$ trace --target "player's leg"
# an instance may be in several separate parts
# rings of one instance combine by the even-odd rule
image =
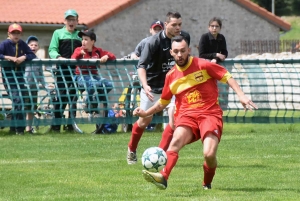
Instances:
[[[171,101],[169,105],[167,106],[168,110],[169,123],[167,125],[162,134],[162,138],[159,144],[159,147],[163,149],[165,151],[167,150],[170,143],[172,139],[174,131],[175,126],[174,125],[174,120],[175,102],[175,96],[173,96]]]
[[[142,136],[145,129],[151,122],[153,116],[151,114],[151,116],[144,118],[140,118],[133,124],[131,136],[130,140],[128,144],[127,160],[128,164],[135,164],[137,161],[136,150],[138,146],[139,141]],[[156,101],[160,98],[160,94],[153,94],[154,96],[154,101],[150,101],[146,95],[145,91],[142,89],[140,93],[140,108],[146,111],[148,109],[154,105]]]
[[[204,162],[203,166],[204,176],[203,184],[203,189],[211,189],[211,185],[213,178],[214,177],[217,165],[217,160],[216,155],[219,141],[217,137],[212,133],[208,133],[205,138],[203,142],[203,148]]]
[[[205,115],[202,119],[200,126],[201,136],[201,138],[203,142],[203,151],[204,161],[203,168],[204,174],[203,185],[203,189],[211,189],[211,184],[214,177],[217,165],[217,155],[216,157],[219,142],[221,138],[223,125],[221,114],[219,117],[215,116],[211,116]]]
[[[178,126],[175,130],[172,140],[168,149],[166,153],[168,159],[166,165],[163,170],[159,173],[154,173],[144,170],[143,171],[143,175],[146,181],[150,182],[154,184],[159,188],[162,189],[166,189],[167,187],[167,181],[172,170],[176,164],[178,159],[178,153],[181,149],[183,147],[187,144],[193,141],[194,137],[193,132],[191,128],[187,126]]]

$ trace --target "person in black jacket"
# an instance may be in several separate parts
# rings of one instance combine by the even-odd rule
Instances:
[[[166,16],[165,26],[164,30],[152,36],[147,40],[139,60],[137,67],[139,78],[142,85],[142,89],[140,93],[140,107],[145,110],[149,108],[159,100],[164,84],[166,75],[175,64],[174,58],[170,55],[171,43],[171,38],[180,35],[186,38],[189,45],[190,41],[190,34],[181,30],[182,21],[180,13],[176,12],[168,12]],[[136,152],[140,138],[141,138],[145,129],[150,123],[153,117],[152,115],[148,117],[141,117],[133,124],[131,136],[130,140],[128,144],[127,161],[128,164],[135,164],[137,161],[137,156]],[[164,130],[159,147],[165,150],[167,149],[172,138],[174,130],[174,120],[173,116],[175,105],[175,96],[169,105],[169,123]]]
[[[211,60],[211,62],[217,63],[225,60],[225,59],[228,55],[228,54],[225,37],[221,34],[220,33],[222,27],[222,23],[221,19],[214,17],[209,22],[209,32],[202,35],[199,42],[199,57],[202,58],[206,59]]]

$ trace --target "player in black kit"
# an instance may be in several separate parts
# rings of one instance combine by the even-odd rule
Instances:
[[[170,53],[171,45],[171,38],[178,35],[181,35],[187,39],[188,43],[190,43],[190,36],[187,32],[181,31],[182,20],[179,12],[168,12],[166,16],[165,29],[157,34],[149,38],[141,54],[137,67],[138,74],[142,85],[142,89],[140,95],[140,109],[146,110],[155,104],[160,98],[164,84],[166,75],[170,69],[174,66],[175,62]],[[131,137],[128,145],[127,160],[128,164],[135,164],[137,160],[136,150],[140,139],[145,129],[151,121],[153,116],[143,118],[139,118],[133,125]],[[174,116],[173,118],[175,103],[175,99],[173,98],[169,106],[169,123],[166,127],[162,135],[162,138],[159,147],[165,150],[167,149],[172,138],[174,130]]]

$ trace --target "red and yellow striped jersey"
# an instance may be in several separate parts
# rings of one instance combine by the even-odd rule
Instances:
[[[167,73],[165,83],[162,94],[160,100],[159,100],[161,104],[165,105],[169,104],[170,100],[174,94],[176,98],[176,108],[175,117],[179,113],[204,113],[218,112],[222,113],[218,100],[218,93],[217,80],[225,84],[232,75],[223,67],[217,64],[212,63],[203,59],[198,58],[190,56],[188,62],[185,67],[180,67],[176,65]]]

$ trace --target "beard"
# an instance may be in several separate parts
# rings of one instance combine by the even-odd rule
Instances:
[[[177,66],[181,67],[185,67],[189,60],[189,54],[186,58],[179,61],[180,60],[175,60],[175,62],[177,65]]]

